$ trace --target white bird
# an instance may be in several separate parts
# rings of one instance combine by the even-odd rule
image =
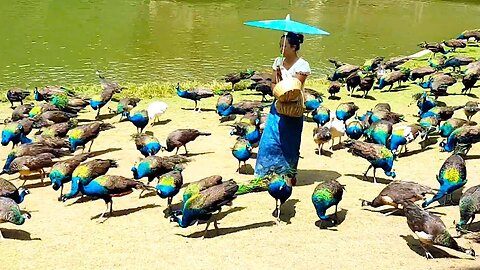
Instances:
[[[147,109],[148,115],[149,118],[152,126],[153,126],[161,115],[164,114],[168,107],[168,106],[165,102],[159,101],[154,102],[150,103]]]
[[[339,138],[339,144],[341,144],[341,137],[346,134],[345,133],[346,129],[345,124],[343,121],[336,119],[336,118],[332,113],[331,118],[332,120],[328,123],[325,126],[329,128],[331,135],[331,139],[332,143],[330,149],[333,149],[334,141],[335,138]]]

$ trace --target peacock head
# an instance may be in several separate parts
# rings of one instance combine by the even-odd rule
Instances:
[[[131,170],[133,174],[134,179],[139,179],[139,176],[137,168],[134,166],[131,168]]]
[[[8,144],[13,138],[15,134],[9,130],[4,130],[3,129],[2,134],[1,144],[4,146],[8,145]]]
[[[78,146],[78,142],[75,140],[70,140],[70,145],[69,149],[71,153],[74,153],[76,150]]]
[[[392,171],[385,172],[385,176],[386,175],[390,177],[392,177],[392,179],[395,179],[396,178],[396,174],[395,171],[392,170]]]

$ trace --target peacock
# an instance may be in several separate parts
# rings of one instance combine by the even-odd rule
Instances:
[[[213,97],[214,95],[213,91],[211,89],[201,88],[196,88],[185,90],[183,90],[180,86],[178,82],[175,88],[178,96],[182,98],[193,100],[195,103],[194,111],[197,111],[197,104],[201,99],[206,98]],[[198,108],[199,113],[201,109],[198,106]]]
[[[363,70],[369,72],[375,72],[384,60],[384,57],[378,56],[371,59],[367,59],[362,67]]]
[[[432,203],[439,200],[445,196],[446,196],[445,204],[447,201],[451,202],[451,196],[454,191],[464,186],[467,182],[467,171],[465,161],[460,155],[454,154],[445,160],[445,161],[440,169],[439,173],[436,177],[440,185],[439,191],[435,194],[433,198],[423,203],[422,207],[426,207]]]
[[[352,121],[347,124],[345,132],[347,136],[351,139],[357,140],[361,138],[363,136],[364,132],[364,125],[359,121],[356,120]]]
[[[472,89],[475,85],[478,80],[479,80],[480,76],[480,75],[474,74],[468,74],[462,77],[462,83],[464,86],[461,91],[462,94],[466,95],[467,93],[470,94]]]
[[[156,188],[156,192],[159,197],[163,199],[168,198],[167,205],[168,203],[168,210],[171,214],[171,205],[173,197],[179,193],[181,186],[182,188],[183,182],[182,169],[178,167],[173,170],[160,176],[158,183],[155,188]]]
[[[199,130],[193,129],[179,129],[172,131],[167,137],[166,142],[166,146],[165,150],[169,152],[171,152],[175,149],[176,149],[176,153],[174,154],[178,154],[178,152],[179,148],[183,146],[185,150],[185,154],[188,155],[188,150],[187,152],[186,144],[190,142],[195,140],[198,136],[210,136],[211,134],[212,133],[204,132],[200,132]]]
[[[238,114],[243,115],[249,112],[253,112],[257,111],[262,110],[264,106],[262,102],[260,101],[243,100],[243,101],[238,102],[233,104],[229,106],[225,109],[217,113],[222,117],[230,116],[230,115],[234,114]]]
[[[164,114],[168,108],[168,105],[164,102],[160,101],[156,101],[151,103],[150,103],[147,108],[148,116],[150,120],[152,126],[154,126],[157,122],[160,117],[160,116]]]
[[[70,144],[69,141],[63,138],[55,137],[50,137],[39,135],[37,135],[31,138],[29,138],[22,134],[20,138],[20,142],[23,144],[27,144],[38,143],[54,148],[69,148]]]
[[[63,193],[64,184],[70,182],[72,179],[72,175],[75,169],[91,155],[87,153],[88,154],[83,154],[77,155],[72,158],[55,163],[52,167],[49,174],[50,179],[52,184],[52,188],[56,191],[56,190],[60,189],[60,195],[58,199],[61,200]]]
[[[24,213],[22,214],[18,205],[15,201],[10,198],[2,197],[0,197],[0,223],[7,222],[17,225],[23,225],[26,219],[30,219],[31,217],[30,213]],[[3,239],[3,236],[0,230],[0,239]]]
[[[91,142],[88,152],[90,152],[92,146],[94,141],[98,136],[101,131],[104,131],[115,127],[111,124],[100,122],[95,122],[93,123],[79,126],[73,129],[68,132],[68,139],[70,143],[70,153],[74,153],[79,146],[83,146],[82,151],[83,153],[85,146],[89,142]]]
[[[447,106],[445,107],[441,106],[437,106],[420,115],[421,118],[425,118],[431,116],[437,117],[440,121],[445,121],[451,118],[456,110],[458,110],[464,108],[464,106],[457,106],[453,107]]]
[[[135,134],[131,136],[133,137],[135,141],[136,149],[145,157],[154,155],[158,153],[162,148],[161,144],[160,143],[157,138],[152,135],[148,134]]]
[[[396,177],[396,173],[393,170],[394,155],[392,153],[389,149],[382,145],[352,140],[346,142],[345,146],[349,148],[349,152],[352,152],[353,155],[359,156],[369,161],[370,165],[364,175],[367,179],[367,174],[369,170],[373,167],[374,171],[373,176],[373,180],[376,184],[376,177],[375,173],[377,168],[382,168],[387,176],[394,178]]]
[[[337,144],[341,144],[341,138],[345,135],[346,129],[345,124],[343,121],[336,119],[335,120],[332,116],[332,120],[324,126],[327,127],[329,129],[331,136],[331,140],[332,142],[330,148],[331,149],[333,150],[334,142],[335,138],[339,138],[339,143]]]
[[[369,142],[372,142],[385,146],[387,145],[387,141],[390,136],[391,135],[393,130],[393,126],[391,122],[383,120],[376,122],[371,125],[366,129],[364,133],[366,137]]]
[[[391,106],[389,103],[377,103],[374,107],[372,111],[382,110],[385,111],[390,112],[392,111]]]
[[[361,83],[361,79],[360,75],[356,72],[355,72],[351,74],[344,80],[346,81],[347,91],[348,91],[350,96],[352,96],[352,95],[355,90],[355,88],[359,87],[360,83]]]
[[[143,159],[137,164],[131,168],[133,175],[134,179],[140,179],[147,176],[147,186],[156,178],[177,168],[177,169],[181,168],[179,164],[185,163],[189,161],[189,159],[180,156],[164,157],[152,156],[148,156]],[[141,192],[140,196],[143,194]]]
[[[466,30],[459,35],[457,39],[462,39],[460,40],[466,39],[467,41],[471,38],[475,39],[477,42],[480,41],[480,29],[474,29],[472,30]]]
[[[220,212],[222,206],[230,204],[236,197],[236,193],[238,189],[238,185],[233,180],[229,180],[210,187],[192,195],[188,200],[184,201],[182,210],[171,215],[171,222],[177,222],[180,227],[185,228],[194,224],[198,221],[207,221],[207,225],[203,237],[205,237],[208,231],[208,228],[213,218],[216,235],[218,234],[217,216]],[[181,213],[182,217],[181,220],[177,215]],[[218,211],[216,216],[213,213]]]
[[[456,129],[461,127],[467,124],[468,122],[467,120],[456,118],[450,118],[441,125],[439,129],[440,135],[440,136],[444,138],[448,138],[452,132]]]
[[[13,174],[18,172],[20,175],[19,179],[25,179],[21,186],[23,187],[28,179],[24,177],[36,172],[40,173],[42,186],[44,183],[44,179],[46,174],[44,168],[52,166],[55,162],[52,160],[55,156],[50,153],[43,153],[33,156],[24,156],[15,158],[10,164],[9,169],[2,172],[2,173]]]
[[[394,210],[385,214],[387,216],[392,214],[398,211],[399,206],[401,206],[403,201],[408,201],[415,202],[419,200],[425,200],[426,194],[435,194],[432,188],[417,183],[412,181],[405,181],[395,180],[390,183],[371,201],[361,199],[362,203],[362,206],[370,206],[375,208],[388,205],[394,207]]]
[[[217,98],[216,111],[218,115],[222,116],[222,115],[226,109],[227,110],[233,103],[233,96],[231,93],[227,92]]]
[[[340,103],[337,108],[335,114],[337,119],[342,121],[344,122],[354,116],[356,112],[359,108],[354,102],[347,102],[345,103]]]
[[[126,112],[129,112],[134,108],[138,105],[137,104],[142,100],[138,98],[127,98],[129,97],[120,99],[115,110],[113,110],[109,108],[110,112],[110,113],[119,114],[121,115],[120,120],[121,121],[124,116],[125,111]]]
[[[121,93],[122,90],[127,88],[126,87],[120,86],[118,83],[110,81],[100,74],[100,73],[97,69],[96,73],[100,80],[100,82],[102,86],[102,92],[99,94],[93,96],[90,100],[90,105],[92,109],[97,110],[96,119],[100,118],[99,117],[101,108],[107,104],[111,99],[115,93]]]
[[[421,245],[425,252],[426,259],[433,259],[432,254],[427,250],[427,246],[438,245],[450,248],[468,254],[466,255],[475,256],[475,253],[473,249],[467,249],[460,247],[453,237],[451,236],[442,220],[438,217],[419,207],[409,200],[402,201],[402,203],[408,226],[418,237]]]
[[[312,117],[315,123],[317,123],[317,126],[322,126],[329,122],[330,122],[330,111],[327,107],[323,106],[321,106],[312,112]]]
[[[142,133],[144,128],[148,125],[149,119],[147,110],[142,110],[138,111],[132,115],[128,111],[123,113],[123,117],[124,115],[129,121],[135,125],[137,129],[137,133]]]
[[[434,58],[435,56],[435,54],[438,53],[446,54],[450,52],[450,50],[445,50],[443,46],[439,43],[434,42],[432,43],[427,43],[426,41],[424,42],[419,44],[418,46],[427,50],[431,51],[433,55]]]
[[[267,190],[270,195],[275,199],[276,206],[275,207],[274,214],[276,214],[277,224],[281,223],[280,222],[281,205],[285,203],[292,194],[292,177],[287,174],[279,174],[275,172],[271,172],[266,178],[268,179],[268,186]]]
[[[71,189],[69,193],[61,196],[61,199],[63,202],[76,196],[80,192],[84,194],[83,188],[94,179],[107,173],[110,168],[117,168],[118,164],[115,160],[107,159],[106,160],[100,159],[96,159],[86,162],[82,163],[76,167],[73,171],[71,176],[72,182]]]
[[[312,202],[315,208],[317,215],[321,221],[328,221],[334,224],[338,223],[337,211],[338,205],[342,199],[343,194],[345,187],[336,180],[331,180],[329,181],[324,181],[318,184],[314,190],[312,197]],[[326,215],[326,210],[330,208],[331,206],[335,206],[335,219],[332,218]]]
[[[246,166],[246,162],[252,155],[252,146],[248,140],[240,137],[238,137],[232,149],[232,154],[238,161],[238,167],[237,171],[240,172],[241,166],[241,162],[244,162],[245,167]]]
[[[429,97],[426,92],[424,92],[422,93],[413,95],[414,102],[416,101],[417,106],[419,109],[418,115],[420,115],[424,113],[437,106],[437,102],[436,100]]]
[[[143,184],[143,183],[126,178],[122,176],[110,175],[103,175],[94,179],[86,185],[80,184],[82,187],[82,193],[87,196],[100,198],[104,200],[107,207],[105,211],[98,217],[98,222],[104,222],[107,218],[112,216],[113,201],[113,197],[119,197],[127,195],[133,192],[134,188],[135,189],[147,190],[149,188]],[[109,215],[106,219],[102,220],[102,219],[107,211],[109,211]],[[67,197],[63,197],[63,201],[65,201]],[[110,207],[107,205],[110,204]]]
[[[375,79],[373,74],[367,74],[363,76],[361,76],[361,78],[359,86],[359,91],[363,91],[363,96],[361,97],[366,98],[368,94],[368,93],[372,88],[374,84]]]
[[[213,175],[201,179],[197,181],[189,183],[185,189],[184,191],[182,200],[185,202],[193,196],[199,193],[204,190],[214,186],[222,183],[222,176],[218,175]]]
[[[459,72],[461,70],[461,66],[464,66],[469,64],[476,61],[475,60],[475,59],[471,57],[464,57],[458,56],[454,56],[445,60],[442,65],[442,68],[446,68],[451,67],[455,73],[455,71],[458,67]]]
[[[428,81],[420,83],[414,82],[414,84],[418,84],[421,88],[426,89],[430,89],[431,94],[433,94],[436,100],[439,96],[443,96],[448,95],[447,92],[448,87],[454,85],[457,81],[454,77],[448,74],[440,73],[436,73],[438,74],[433,74]]]
[[[339,79],[343,79],[346,78],[351,74],[358,71],[361,68],[358,66],[349,64],[345,64],[343,65],[338,67],[335,71],[331,78],[328,80],[335,81]]]
[[[69,96],[74,96],[74,92],[62,86],[47,86],[42,89],[37,89],[39,88],[35,87],[34,92],[34,99],[37,101],[50,101],[53,97],[55,95],[61,95],[65,94]]]
[[[27,188],[23,188],[21,187],[17,189],[17,188],[14,184],[7,180],[2,178],[0,178],[0,197],[10,198],[18,204],[22,203],[24,200],[25,196],[30,194],[29,190]]]
[[[10,123],[6,125],[2,132],[2,136],[1,143],[4,146],[8,145],[9,142],[12,142],[13,146],[12,148],[16,146],[17,144],[21,142],[22,136],[24,136],[28,135],[31,131],[33,127],[33,120],[32,120],[28,118],[23,118],[25,119],[19,120],[20,121]]]
[[[13,89],[9,89],[6,94],[7,98],[11,104],[11,108],[14,108],[14,106],[13,102],[20,102],[21,105],[23,105],[23,101],[26,97],[30,95],[30,92],[27,90],[25,90],[17,88],[11,88]]]
[[[77,117],[77,115],[60,111],[47,111],[33,118],[34,121],[33,126],[35,128],[40,128],[52,125],[57,123],[70,122],[72,118]]]
[[[321,127],[314,128],[313,133],[313,137],[314,141],[318,146],[318,155],[322,155],[323,153],[323,145],[329,141],[332,137],[332,135],[329,128],[324,126],[319,126]]]
[[[404,147],[404,153],[408,152],[407,151],[407,144],[415,140],[419,135],[423,134],[424,129],[421,125],[417,124],[411,124],[404,126],[400,126],[393,128],[392,133],[388,139],[386,145],[392,152],[396,156],[398,156],[402,149],[398,150],[399,147]]]
[[[464,232],[465,227],[470,226],[473,222],[475,218],[475,214],[480,213],[480,184],[475,186],[471,187],[464,192],[461,197],[459,203],[460,217],[460,221],[456,225],[456,230],[461,233]]]
[[[236,135],[247,140],[252,145],[253,145],[259,142],[261,138],[261,133],[258,124],[254,124],[242,122],[238,122],[233,125],[233,129],[231,130],[230,135]]]
[[[316,109],[322,105],[323,100],[320,93],[313,89],[309,88],[304,88],[304,101],[305,109],[308,113]]]
[[[480,142],[480,126],[462,126],[462,127],[455,129],[448,137],[446,142],[442,141],[439,146],[442,147],[443,151],[449,152],[456,151],[464,152],[465,155],[467,155],[471,145],[475,143]]]
[[[404,64],[410,60],[410,57],[406,56],[399,56],[397,57],[393,57],[383,63],[382,67],[386,70],[386,69],[393,70],[399,66],[403,64]]]

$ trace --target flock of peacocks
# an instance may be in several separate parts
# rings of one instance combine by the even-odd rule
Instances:
[[[229,205],[239,195],[254,191],[267,191],[276,200],[275,215],[279,223],[281,207],[289,198],[296,183],[295,172],[272,169],[268,175],[243,184],[214,175],[188,184],[183,193],[181,209],[172,209],[172,201],[184,185],[182,171],[190,161],[186,144],[210,133],[192,129],[176,129],[168,135],[163,146],[153,134],[142,131],[149,123],[153,125],[168,107],[163,101],[152,102],[146,110],[133,111],[139,102],[139,98],[125,98],[118,101],[117,109],[109,111],[131,122],[138,131],[133,136],[137,150],[145,157],[131,167],[132,177],[107,174],[110,168],[119,166],[115,160],[94,158],[103,151],[91,152],[92,144],[102,131],[116,128],[111,124],[101,121],[100,111],[115,95],[126,88],[105,78],[97,71],[102,87],[102,92],[87,100],[62,87],[35,88],[34,95],[37,104],[23,104],[23,100],[29,93],[19,88],[6,92],[14,110],[2,133],[2,145],[6,146],[12,141],[13,147],[6,159],[2,174],[20,174],[20,179],[39,171],[43,183],[46,168],[51,168],[48,174],[53,190],[61,190],[58,200],[64,202],[79,195],[100,198],[105,201],[106,209],[97,220],[102,222],[112,213],[113,198],[130,194],[136,189],[141,190],[140,197],[146,192],[155,192],[161,199],[167,199],[169,218],[183,228],[200,221],[207,221],[206,233],[211,221],[218,228],[216,216],[224,205]],[[379,89],[410,80],[429,91],[412,96],[419,109],[417,123],[406,123],[402,114],[393,112],[388,103],[380,103],[362,115],[358,116],[359,107],[353,102],[342,102],[335,110],[323,106],[322,94],[313,89],[305,89],[305,113],[318,125],[313,131],[313,140],[318,146],[318,155],[324,154],[323,145],[331,142],[330,149],[334,150],[343,144],[354,155],[367,160],[370,164],[364,175],[373,167],[373,182],[376,182],[376,170],[381,168],[388,177],[395,178],[394,164],[408,144],[419,138],[422,149],[428,146],[431,136],[441,136],[440,150],[453,153],[444,163],[436,177],[441,187],[436,191],[429,187],[413,182],[396,180],[387,185],[373,201],[362,200],[362,206],[378,207],[389,204],[395,208],[393,212],[403,208],[409,227],[417,234],[428,258],[432,257],[426,248],[430,245],[443,245],[474,256],[474,250],[461,248],[448,232],[442,220],[423,208],[444,198],[445,205],[454,191],[464,186],[467,181],[467,170],[464,158],[473,144],[480,141],[480,129],[471,119],[480,109],[479,103],[473,101],[455,106],[448,106],[438,100],[460,75],[465,86],[461,93],[469,92],[480,75],[480,62],[467,60],[454,56],[435,63],[430,59],[428,66],[411,70],[400,68],[410,57],[399,57],[385,61],[381,56],[368,60],[362,67],[331,60],[336,69],[329,79],[331,83],[327,90],[333,99],[345,83],[351,96],[358,88],[366,97],[376,82]],[[238,161],[240,172],[259,144],[268,115],[263,109],[271,105],[264,102],[272,95],[270,74],[248,71],[226,75],[225,81],[232,84],[232,90],[239,81],[249,79],[253,82],[248,88],[261,92],[263,101],[243,100],[235,103],[229,91],[217,98],[216,110],[221,122],[234,120],[236,115],[242,116],[232,124],[230,134],[238,137],[232,148],[232,154]],[[319,219],[324,223],[337,224],[337,208],[346,187],[334,179],[319,183],[314,190],[311,199]],[[0,220],[22,225],[31,215],[22,211],[18,206],[30,192],[22,186],[17,189],[11,182],[0,178]],[[469,189],[463,194],[459,205],[461,218],[456,227],[458,232],[466,233],[480,207],[480,184]],[[212,90],[203,88],[183,89],[178,83],[175,88],[178,96],[195,102],[195,111],[200,111],[199,100],[215,96]],[[460,40],[445,41],[441,44],[425,43],[420,45],[433,52],[446,54],[450,51],[438,49],[444,45],[454,49],[467,47],[467,42]],[[81,125],[76,116],[88,106],[97,111],[96,121]],[[480,31],[465,31],[461,37],[480,39]],[[451,118],[456,110],[464,110],[467,119]],[[426,199],[428,193],[433,197],[424,202],[421,209],[413,202]],[[176,153],[171,156],[156,156],[162,150]],[[327,215],[326,210],[335,205],[334,217]],[[452,67],[454,72],[462,66],[457,74],[445,72],[445,68]],[[69,193],[63,193],[64,185],[70,183]],[[184,149],[185,155],[177,155],[180,148]],[[14,108],[12,103],[18,101],[22,104]],[[34,129],[38,129],[34,136],[29,136]],[[342,138],[345,134],[349,138],[342,143]],[[81,147],[82,153],[72,155]],[[338,145],[333,143],[338,137]]]

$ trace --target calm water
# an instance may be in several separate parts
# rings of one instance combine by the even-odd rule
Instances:
[[[354,63],[362,63],[363,59],[377,55],[390,56],[414,53],[419,49],[415,45],[423,40],[432,41],[455,37],[465,29],[480,28],[480,0],[446,1],[398,0],[394,1],[374,0],[218,0],[155,1],[151,0],[78,0],[74,1],[56,0],[2,0],[0,4],[0,88],[54,84],[97,83],[94,70],[99,69],[121,82],[142,82],[154,80],[202,80],[217,79],[226,73],[248,67],[259,69],[268,68],[278,53],[278,40],[281,32],[244,26],[243,21],[267,19],[281,19],[289,12],[293,19],[317,26],[331,33],[328,37],[307,36],[300,52],[311,64],[315,76],[320,76],[332,70],[326,59],[334,57]]]

